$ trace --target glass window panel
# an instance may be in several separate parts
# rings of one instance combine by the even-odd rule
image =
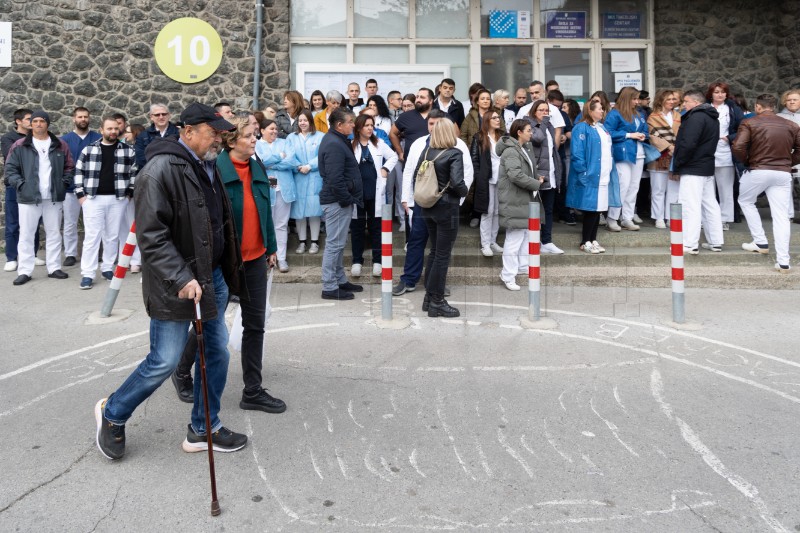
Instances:
[[[354,0],[354,37],[385,37],[404,38],[408,36],[409,0]]]
[[[599,6],[600,26],[600,38],[639,39],[648,39],[648,0],[600,0]]]
[[[354,45],[354,62],[358,64],[409,64],[409,50],[407,45]]]
[[[291,18],[290,33],[292,37],[346,37],[347,0],[303,0],[290,2],[291,10]]]
[[[590,0],[540,0],[540,24],[541,38],[575,38],[580,39],[593,37],[591,29],[591,17]]]
[[[532,21],[530,17],[533,11],[533,4],[532,0],[482,0],[480,17],[481,21],[481,37],[485,38],[490,37],[489,32],[489,13],[494,10],[527,11],[529,23],[527,29],[528,36],[533,36]]]
[[[416,38],[469,38],[469,0],[416,0]]]
[[[647,86],[648,82],[645,76],[647,70],[645,49],[622,49],[618,50],[610,49],[603,49],[602,54],[602,67],[603,85],[602,89],[608,94],[610,100],[614,102],[621,86],[632,85],[643,91]],[[627,55],[633,53],[634,57],[638,56],[638,70],[632,70],[631,68],[636,66],[631,64],[627,57],[621,59],[619,56],[614,58],[616,67],[612,68],[612,55],[616,52],[620,52]]]
[[[510,92],[513,98],[516,89],[521,87],[527,89],[532,79],[532,71],[533,59],[531,46],[481,46],[481,81],[492,92],[499,89],[504,89]]]
[[[291,87],[296,88],[296,64],[301,63],[346,63],[346,46],[342,45],[300,45],[296,44],[291,46],[290,56],[291,60],[291,64],[290,79],[292,80]],[[305,87],[307,98],[313,90],[320,89],[324,93],[331,89],[342,91],[342,87]]]
[[[456,82],[456,88],[455,95],[461,102],[467,100],[467,95],[470,83],[469,72],[469,47],[465,46],[418,46],[416,51],[417,61],[418,64],[449,64],[451,73],[450,77]]]
[[[545,80],[556,80],[559,84],[559,88],[566,98],[571,98],[577,100],[587,100],[593,91],[590,85],[590,65],[591,49],[546,49],[544,53],[545,61]]]

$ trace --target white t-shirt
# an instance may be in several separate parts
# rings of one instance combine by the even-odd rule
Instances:
[[[496,154],[496,146],[497,142],[489,135],[490,145],[491,169],[491,175],[489,181],[490,184],[495,184],[498,182],[500,162],[500,156]]]
[[[715,152],[715,166],[720,167],[733,166],[731,147],[728,141],[722,138],[729,136],[730,120],[731,120],[729,108],[725,103],[716,108],[719,114],[720,137],[717,148]]]
[[[51,178],[52,168],[49,156],[49,151],[51,144],[51,140],[49,136],[46,140],[39,140],[35,138],[31,139],[39,157],[38,173],[39,181],[39,188],[42,200],[49,200],[51,197]]]

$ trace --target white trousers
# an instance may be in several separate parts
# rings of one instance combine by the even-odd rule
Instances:
[[[307,238],[307,228],[310,227],[311,241],[318,241],[320,232],[320,217],[306,217],[304,218],[296,219],[296,225],[298,233],[298,237],[300,241],[305,241]]]
[[[729,223],[734,221],[734,200],[733,195],[735,174],[733,166],[715,167],[715,179],[722,221]]]
[[[113,195],[99,195],[92,198],[87,198],[82,205],[84,228],[84,238],[81,259],[81,276],[87,278],[94,279],[98,265],[98,254],[101,241],[103,245],[101,272],[112,271],[114,262],[117,256],[119,244],[119,228],[124,217],[128,201],[127,199],[119,200]]]
[[[669,173],[666,171],[656,171],[650,170],[651,189],[651,218],[654,220],[669,220],[671,216],[670,213],[670,205],[678,202],[680,182],[669,179]]]
[[[682,205],[683,221],[683,240],[684,246],[695,249],[699,247],[700,230],[702,225],[707,243],[715,245],[724,245],[724,240],[720,210],[715,194],[714,181],[714,176],[699,176],[686,174],[680,177],[679,201]]]
[[[491,244],[496,242],[497,237],[499,230],[499,199],[497,195],[497,184],[489,184],[489,201],[487,213],[481,214],[480,227],[480,233],[481,247],[487,247]]]
[[[276,235],[277,247],[277,257],[279,261],[285,261],[286,257],[288,236],[288,223],[290,216],[291,203],[288,203],[283,200],[281,191],[277,191],[275,203],[272,207],[272,215],[274,227]]]
[[[769,202],[773,226],[773,235],[778,264],[789,265],[789,247],[791,226],[788,218],[785,214],[792,202],[792,177],[788,172],[755,169],[744,173],[741,178],[738,201],[746,220],[754,242],[758,244],[768,244],[764,231],[760,215],[755,205],[756,199],[761,192],[765,192]]]
[[[619,162],[615,163],[619,179],[620,193],[620,198],[622,202],[622,207],[609,207],[608,212],[608,218],[612,220],[624,220],[631,221],[635,213],[636,200],[642,175],[644,163],[644,158],[636,159],[636,163],[624,162]]]
[[[46,237],[46,261],[48,274],[61,269],[61,250],[62,240],[61,235],[62,203],[46,200],[39,204],[18,204],[19,214],[20,231],[18,247],[18,265],[17,274],[31,276],[35,265],[34,242],[34,236],[41,217],[43,221]]]
[[[518,274],[520,269],[528,267],[528,229],[506,229],[502,260],[503,260],[503,267],[500,276],[504,282],[513,281]]]
[[[81,210],[81,207],[74,193],[67,192],[63,204],[63,220],[64,226],[63,233],[64,255],[78,258],[78,221]]]
[[[124,215],[122,218],[119,228],[119,233],[118,237],[119,243],[118,254],[121,256],[133,222],[135,218],[135,207],[133,199],[128,199]],[[141,255],[138,243],[132,255],[130,263],[131,266],[141,266]]]

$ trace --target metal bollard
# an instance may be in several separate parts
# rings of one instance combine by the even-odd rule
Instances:
[[[684,252],[682,232],[682,205],[678,203],[670,204],[671,257],[672,285],[672,303],[673,321],[678,324],[683,324],[685,320],[685,300],[684,271]]]
[[[392,204],[384,204],[382,207],[381,227],[382,231],[381,237],[382,263],[381,289],[382,293],[382,319],[386,321],[392,320],[393,313],[392,306],[392,282],[393,278],[392,271]]]
[[[541,245],[540,240],[540,205],[538,201],[529,202],[528,240],[529,238],[529,266],[528,273],[529,303],[528,318],[531,322],[540,320],[541,316],[540,307],[540,249]]]
[[[101,317],[106,318],[110,316],[124,278],[129,268],[131,258],[136,247],[137,243],[135,231],[135,221],[131,224],[131,228],[121,255],[120,256],[104,300],[100,313]]]

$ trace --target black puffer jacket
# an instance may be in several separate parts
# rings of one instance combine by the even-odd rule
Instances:
[[[435,205],[442,201],[452,204],[459,205],[461,198],[466,197],[468,193],[468,189],[464,181],[464,171],[463,154],[457,147],[453,147],[444,150],[431,148],[427,149],[427,153],[423,152],[415,169],[414,176],[419,172],[419,167],[424,160],[433,161],[438,184],[440,190],[449,184],[449,186],[446,191]]]
[[[208,179],[198,175],[192,156],[174,136],[151,144],[147,152],[148,162],[137,176],[135,195],[136,234],[143,261],[143,297],[146,309],[151,318],[163,320],[190,320],[194,318],[194,305],[192,301],[178,298],[178,292],[194,278],[202,286],[201,310],[204,320],[216,318],[217,313],[212,281],[212,237],[211,219],[205,206],[206,200],[199,179]],[[230,293],[247,298],[241,254],[231,213],[231,206],[223,185],[217,174],[214,185],[217,194],[222,194],[224,247],[221,265]]]
[[[352,148],[346,137],[334,129],[330,129],[325,135],[320,143],[318,154],[318,167],[323,183],[319,196],[321,205],[337,203],[343,208],[355,204],[363,208],[363,187],[360,170]]]
[[[676,138],[673,156],[673,173],[679,175],[684,174],[702,176],[713,176],[715,171],[715,154],[719,139],[719,115],[716,109],[710,104],[700,104],[685,113],[681,120],[681,125]]]

